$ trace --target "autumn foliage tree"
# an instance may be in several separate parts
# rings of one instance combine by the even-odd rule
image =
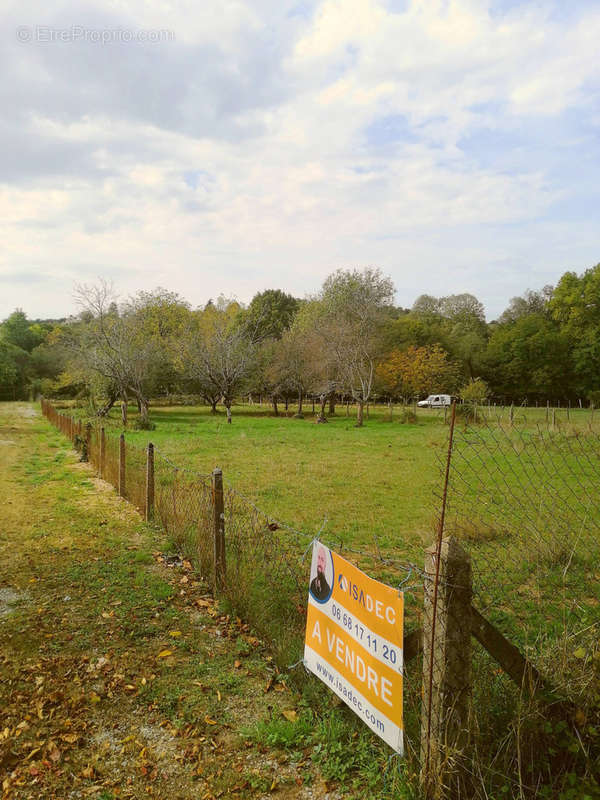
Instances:
[[[421,347],[411,346],[404,350],[394,350],[378,365],[377,374],[385,390],[395,396],[416,396],[438,392],[453,393],[458,385],[460,373],[459,365],[451,361],[447,352],[439,345]]]

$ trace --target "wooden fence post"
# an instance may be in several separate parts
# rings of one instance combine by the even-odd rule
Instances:
[[[100,432],[100,442],[99,465],[99,477],[104,480],[105,472],[106,450],[106,438],[105,429],[102,425]]]
[[[125,497],[126,464],[125,435],[122,432],[119,439],[119,464],[118,487],[118,492],[120,496]]]
[[[91,423],[88,422],[86,425],[85,434],[84,451],[82,455],[82,460],[89,462],[90,460],[91,434]]]
[[[461,789],[465,776],[460,757],[467,747],[471,689],[471,604],[472,592],[470,559],[456,539],[450,537],[442,540],[440,551],[440,562],[437,566],[437,544],[426,551],[423,644],[423,696],[421,738],[421,779],[425,798],[451,797],[462,797]]]
[[[145,509],[145,516],[146,522],[152,521],[154,516],[154,447],[152,443],[148,443],[147,453],[146,474],[146,486]]]
[[[221,469],[215,469],[212,474],[213,514],[214,550],[214,583],[215,591],[221,591],[225,588],[226,572],[225,538],[224,509],[223,477]]]

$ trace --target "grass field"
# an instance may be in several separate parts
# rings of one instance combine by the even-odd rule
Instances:
[[[300,530],[312,533],[322,530],[324,537],[373,548],[375,537],[381,547],[413,555],[432,539],[434,519],[438,504],[433,492],[441,483],[437,459],[447,445],[447,429],[439,412],[422,412],[418,424],[400,424],[398,412],[391,423],[386,408],[372,409],[364,428],[355,428],[353,417],[346,417],[342,406],[327,424],[315,424],[310,412],[303,420],[282,416],[277,418],[270,415],[268,407],[241,406],[234,409],[233,423],[227,426],[224,414],[212,415],[206,407],[153,408],[151,418],[157,428],[151,432],[128,430],[126,440],[143,446],[151,439],[159,453],[168,457],[174,464],[207,473],[216,467],[223,469],[225,481],[258,505],[266,513]],[[118,414],[113,412],[110,423],[119,428]]]
[[[403,797],[398,770],[384,778],[388,754],[352,714],[312,684],[301,698],[286,687],[286,676],[277,672],[267,649],[245,622],[226,613],[187,564],[168,569],[161,556],[166,545],[164,532],[143,523],[137,513],[78,459],[69,442],[28,404],[0,404],[0,489],[5,499],[0,539],[0,783],[5,800],[80,797],[110,800],[155,797],[175,800],[279,797],[294,800],[339,800],[343,797]]]
[[[355,428],[352,407],[348,414],[341,404],[326,425],[317,425],[309,409],[305,419],[294,419],[295,406],[275,418],[269,405],[234,406],[233,424],[227,425],[224,413],[211,414],[209,408],[196,406],[154,407],[151,415],[155,431],[138,431],[130,423],[126,441],[144,447],[149,441],[174,464],[206,474],[216,467],[223,469],[225,482],[257,505],[265,513],[310,535],[320,530],[324,538],[372,550],[376,545],[410,560],[422,559],[422,549],[433,541],[439,509],[449,430],[441,410],[418,410],[417,423],[402,423],[402,407],[396,406],[391,417],[387,406],[373,406],[363,428]],[[591,424],[600,428],[600,412],[574,409],[556,411],[557,427],[569,425],[584,430]],[[521,429],[546,427],[546,408],[514,408],[514,422]],[[480,408],[480,416],[508,425],[510,408]],[[116,431],[121,431],[120,412],[113,410],[106,424]],[[135,422],[135,410],[130,407],[130,420]],[[547,415],[552,422],[552,409]]]

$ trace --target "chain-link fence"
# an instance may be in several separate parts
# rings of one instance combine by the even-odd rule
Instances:
[[[600,604],[600,501],[594,491],[600,476],[600,436],[588,421],[579,428],[559,422],[543,408],[534,414],[486,408],[484,413],[466,410],[456,423],[441,470],[439,508],[443,509],[436,540],[419,565],[378,551],[359,551],[343,538],[323,537],[322,541],[376,579],[405,591],[404,729],[407,752],[415,773],[422,768],[426,795],[476,798],[558,797],[569,779],[589,781],[597,761],[600,701],[584,712],[586,696],[599,691],[598,608]],[[176,551],[188,557],[208,584],[218,584],[217,532],[225,530],[221,590],[237,613],[247,619],[270,644],[281,668],[302,657],[312,534],[298,531],[268,515],[227,483],[217,486],[215,476],[179,468],[157,451],[120,444],[119,438],[97,429],[83,429],[91,460],[97,470],[143,513],[161,523]],[[45,401],[44,414],[67,435],[76,428]]]
[[[463,408],[444,469],[448,468],[447,492],[439,496],[439,506],[445,509],[443,542],[452,542],[457,560],[432,558],[431,621],[426,627],[424,689],[426,701],[430,690],[434,697],[427,724],[452,743],[448,785],[469,797],[564,797],[574,782],[583,787],[581,797],[597,788],[593,774],[600,766],[600,743],[597,727],[600,717],[598,624],[600,601],[600,499],[596,490],[600,474],[600,436],[588,419],[559,422],[552,410],[512,411],[501,416]],[[435,715],[440,707],[447,711],[441,729]],[[436,689],[449,695],[436,706]],[[468,651],[468,664],[459,660]]]

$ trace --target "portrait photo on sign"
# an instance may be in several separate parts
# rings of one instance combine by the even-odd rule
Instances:
[[[331,595],[334,581],[334,572],[332,555],[330,550],[319,542],[315,542],[313,548],[310,577],[310,593],[317,602],[324,603],[328,600]]]

